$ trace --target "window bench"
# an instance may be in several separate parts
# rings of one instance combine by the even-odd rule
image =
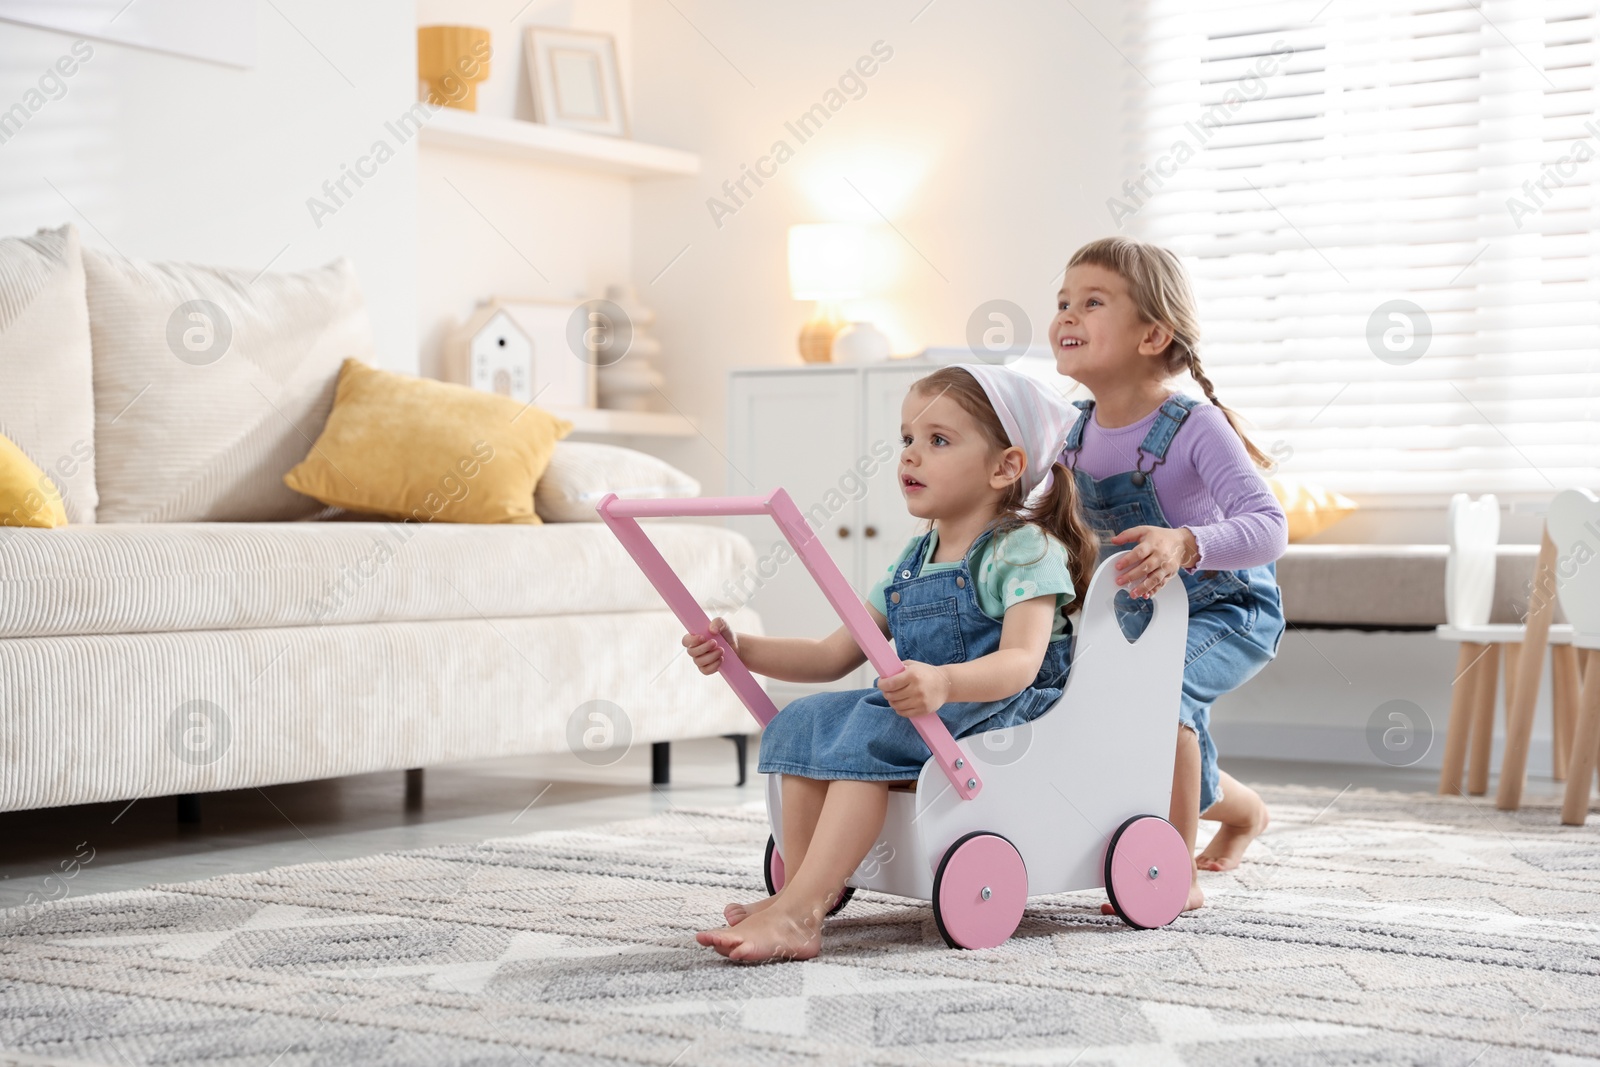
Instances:
[[[1429,630],[1445,622],[1445,575],[1448,547],[1442,544],[1338,544],[1292,543],[1276,566],[1286,619],[1296,627],[1316,629],[1403,630]],[[1495,593],[1490,622],[1519,623],[1525,610],[1538,544],[1507,544],[1498,546]],[[1556,621],[1564,621],[1557,606]]]

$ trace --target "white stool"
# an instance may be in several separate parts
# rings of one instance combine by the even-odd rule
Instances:
[[[1538,627],[1536,602],[1528,624],[1489,624],[1494,590],[1500,515],[1497,497],[1488,493],[1473,502],[1466,494],[1455,494],[1449,507],[1449,553],[1446,570],[1446,623],[1436,628],[1438,638],[1460,644],[1439,787],[1440,794],[1462,793],[1462,776],[1466,774],[1466,794],[1484,795],[1488,788],[1498,676],[1504,675],[1507,747],[1502,766],[1501,806],[1506,807],[1507,779],[1514,779],[1512,808],[1519,803],[1528,740],[1518,730],[1523,705],[1530,725],[1546,643],[1552,647],[1553,771],[1559,779],[1564,772],[1573,723],[1575,661],[1572,652],[1573,627],[1549,624],[1549,604]],[[1537,639],[1533,647],[1523,647],[1531,635]],[[1543,565],[1546,554],[1542,546],[1539,561]],[[1526,690],[1518,690],[1526,675]]]

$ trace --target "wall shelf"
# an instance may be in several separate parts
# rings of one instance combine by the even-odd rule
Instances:
[[[691,436],[697,432],[687,419],[675,413],[651,412],[586,408],[544,407],[549,413],[574,423],[573,433],[618,434],[640,434],[656,436]]]
[[[422,145],[482,153],[633,178],[658,178],[694,175],[700,172],[700,156],[689,152],[634,141],[579,132],[526,121],[488,116],[446,107],[434,114],[421,129]]]

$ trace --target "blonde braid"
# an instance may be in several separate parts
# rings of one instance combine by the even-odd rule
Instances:
[[[1187,370],[1190,375],[1200,386],[1208,400],[1216,407],[1222,410],[1230,425],[1239,436],[1252,460],[1258,467],[1270,469],[1275,465],[1244,433],[1234,412],[1222,404],[1216,395],[1213,385],[1202,369],[1197,351],[1190,347],[1187,352]]]

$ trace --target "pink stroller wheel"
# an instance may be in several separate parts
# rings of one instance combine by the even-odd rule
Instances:
[[[1191,878],[1191,857],[1181,834],[1165,819],[1150,814],[1130,818],[1112,835],[1106,849],[1104,865],[1105,887],[1112,907],[1123,921],[1136,928],[1149,929],[1168,925],[1181,913],[1187,901]]]
[[[953,948],[979,949],[995,947],[1005,942],[1017,928],[1025,908],[1028,893],[1027,872],[1020,853],[1004,836],[977,830],[958,839],[945,854],[935,876],[932,901],[936,923],[942,938]]]
[[[784,885],[784,865],[782,857],[777,850],[775,838],[769,835],[763,866],[764,879],[769,895],[775,895]],[[838,913],[847,905],[854,895],[855,887],[846,885],[834,904],[826,914],[830,917]]]

